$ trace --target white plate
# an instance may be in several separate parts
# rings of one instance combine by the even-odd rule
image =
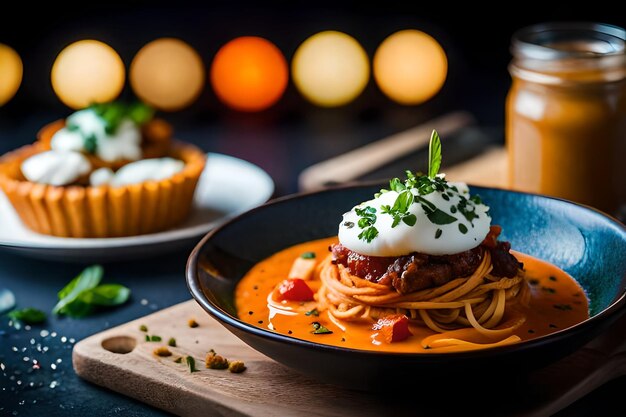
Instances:
[[[198,183],[191,213],[186,222],[175,228],[162,232],[138,236],[115,238],[62,238],[38,234],[27,229],[22,223],[5,195],[0,190],[0,248],[39,258],[70,262],[83,262],[110,261],[149,256],[174,250],[190,245],[217,225],[234,216],[267,201],[274,192],[274,184],[270,176],[259,167],[243,160],[222,154],[209,153],[206,167]]]

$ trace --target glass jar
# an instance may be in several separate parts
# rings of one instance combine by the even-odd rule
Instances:
[[[613,214],[626,199],[626,30],[615,26],[587,23],[554,23],[536,25],[523,29],[515,34],[512,41],[513,59],[509,68],[512,78],[512,84],[506,102],[506,134],[509,162],[509,185],[514,189],[551,195],[590,205]]]

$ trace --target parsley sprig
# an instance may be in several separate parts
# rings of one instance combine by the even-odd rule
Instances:
[[[358,236],[359,239],[367,241],[369,243],[375,238],[376,238],[379,233],[374,225],[377,219],[376,213],[377,211],[374,207],[367,206],[363,208],[355,208],[355,211],[358,216],[360,216],[358,223],[359,228],[363,229]]]

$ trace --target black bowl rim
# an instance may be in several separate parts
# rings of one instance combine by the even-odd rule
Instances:
[[[474,359],[504,355],[514,352],[531,350],[554,342],[562,338],[566,338],[585,331],[596,323],[626,312],[626,289],[607,307],[595,315],[575,325],[543,336],[513,344],[489,348],[458,352],[433,353],[389,352],[349,348],[312,342],[292,337],[260,328],[240,320],[214,304],[204,296],[195,272],[197,270],[199,255],[207,241],[214,235],[245,217],[271,206],[292,200],[324,193],[341,191],[346,189],[363,188],[385,184],[380,181],[348,183],[315,191],[292,194],[274,199],[240,214],[232,218],[208,233],[199,241],[189,256],[186,267],[186,279],[188,288],[192,296],[204,310],[228,328],[232,327],[255,336],[271,341],[296,345],[302,348],[323,350],[329,353],[360,355],[368,357],[397,357],[407,359],[416,358],[435,361],[440,359],[457,360]],[[538,194],[511,190],[495,187],[484,187],[468,184],[471,188],[495,190],[513,194],[527,195],[561,202],[600,217],[622,232],[626,241],[626,226],[615,218],[593,207],[560,198]]]

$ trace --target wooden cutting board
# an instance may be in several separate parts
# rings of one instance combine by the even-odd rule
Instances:
[[[84,379],[181,416],[211,415],[230,416],[348,416],[410,415],[425,416],[445,414],[450,408],[419,397],[419,392],[412,398],[357,392],[319,383],[295,372],[251,349],[204,312],[195,302],[191,300],[94,335],[78,343],[73,350],[73,365],[78,375]],[[486,391],[483,397],[465,402],[463,407],[467,415],[473,415],[471,408],[483,415],[512,415],[543,416],[552,415],[611,379],[626,373],[626,320],[622,319],[609,333],[563,360],[533,374],[511,390],[522,393],[505,396],[501,402],[493,401],[494,394]],[[244,373],[234,374],[224,370],[204,369],[204,357],[210,349],[232,360],[243,360],[248,368]],[[168,349],[174,354],[166,359],[153,355],[154,348],[166,345],[170,336],[176,339],[177,347]],[[191,373],[185,363],[174,363],[176,357],[194,356],[198,372]],[[145,342],[145,334],[162,336],[162,342]],[[193,317],[200,326],[191,329],[186,322]],[[148,327],[148,333],[140,331],[140,324]]]

